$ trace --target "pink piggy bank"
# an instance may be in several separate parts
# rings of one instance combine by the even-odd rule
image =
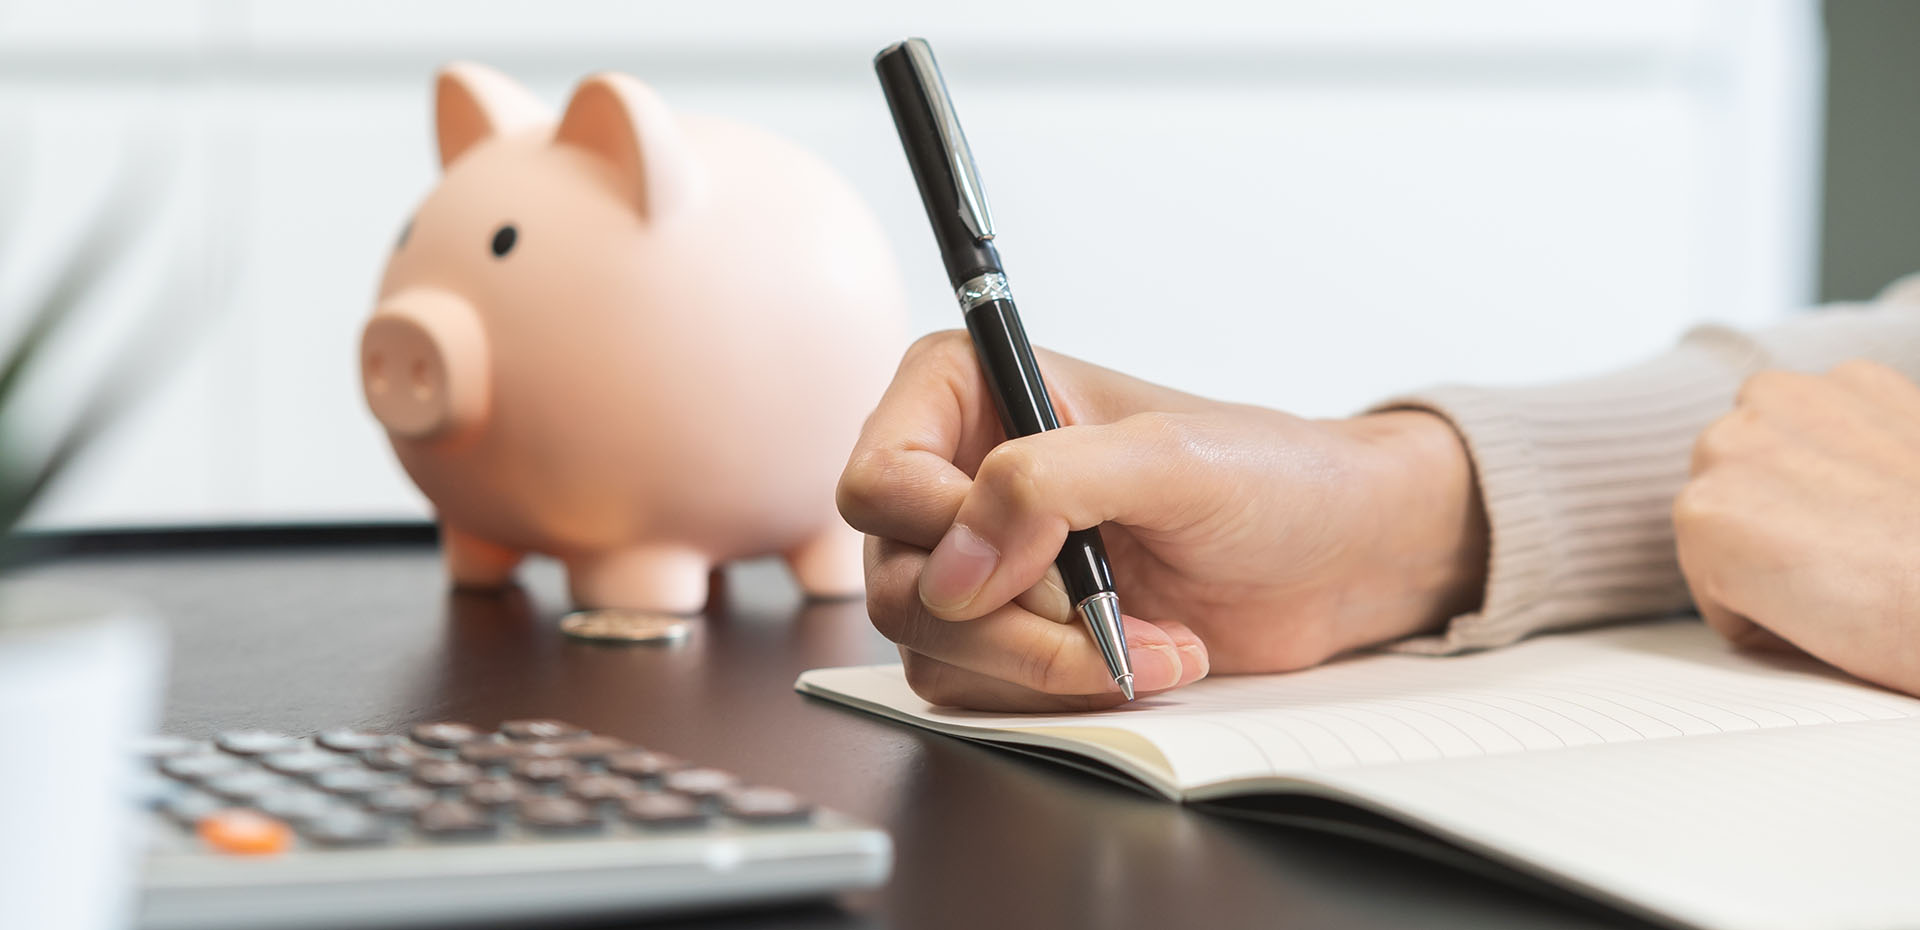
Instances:
[[[834,484],[864,417],[882,393],[904,342],[904,297],[883,231],[853,190],[819,159],[787,141],[742,124],[673,112],[647,87],[627,75],[601,74],[579,84],[559,121],[524,89],[492,69],[458,63],[437,75],[436,120],[443,179],[413,216],[392,254],[359,350],[364,394],[405,469],[436,508],[448,570],[459,587],[505,586],[525,553],[547,553],[564,563],[578,605],[688,612],[703,608],[714,566],[741,557],[778,553],[811,596],[843,596],[861,591],[860,537],[835,514]]]

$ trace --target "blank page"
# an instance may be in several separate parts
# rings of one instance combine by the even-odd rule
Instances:
[[[1450,658],[1374,653],[1291,674],[1215,678],[1109,711],[1066,715],[993,715],[932,707],[911,693],[897,665],[809,672],[800,679],[803,691],[848,699],[936,729],[992,737],[980,730],[1019,730],[1059,745],[1074,745],[1101,728],[1144,739],[1163,754],[1174,786],[1181,791],[1257,779],[1380,764],[1504,755],[1530,751],[1809,725],[1920,717],[1920,701],[1857,682],[1810,659],[1758,656],[1734,651],[1696,620],[1677,620],[1539,637],[1504,649]]]
[[[1587,747],[1505,757],[1439,761],[1318,773],[1312,780],[1338,793],[1581,890],[1688,925],[1715,928],[1920,928],[1920,789],[1920,720],[1903,719]]]

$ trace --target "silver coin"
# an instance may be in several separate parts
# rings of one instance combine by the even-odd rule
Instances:
[[[566,635],[587,640],[638,643],[674,643],[686,638],[692,628],[688,619],[668,614],[632,609],[609,608],[580,610],[569,613],[560,621],[560,629]]]

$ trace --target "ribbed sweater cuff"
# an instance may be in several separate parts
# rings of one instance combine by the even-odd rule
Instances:
[[[1686,607],[1689,597],[1675,557],[1670,511],[1672,499],[1687,477],[1691,448],[1700,430],[1727,410],[1741,381],[1761,367],[1765,356],[1751,340],[1728,329],[1703,329],[1667,355],[1630,369],[1602,377],[1544,388],[1485,388],[1446,386],[1390,400],[1378,409],[1424,409],[1448,419],[1463,437],[1473,461],[1491,529],[1488,581],[1480,610],[1454,618],[1442,633],[1396,643],[1402,651],[1440,654],[1503,645],[1535,632],[1628,617],[1657,615]]]
[[[1738,388],[1753,373],[1771,367],[1819,373],[1853,357],[1879,361],[1920,382],[1920,273],[1889,285],[1872,304],[1832,306],[1751,335],[1718,326],[1698,328],[1666,355],[1619,373],[1548,387],[1508,388],[1441,387],[1390,400],[1375,409],[1425,409],[1448,419],[1465,439],[1483,496],[1491,531],[1489,573],[1480,610],[1454,618],[1441,633],[1396,643],[1400,650],[1436,654],[1503,645],[1533,632],[1677,611],[1690,603],[1677,562],[1670,513],[1672,499],[1687,479],[1692,447],[1700,431],[1731,408]]]

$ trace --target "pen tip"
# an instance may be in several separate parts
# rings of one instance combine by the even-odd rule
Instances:
[[[1135,699],[1135,693],[1133,685],[1133,676],[1130,674],[1126,674],[1115,680],[1123,692],[1125,700],[1130,702]]]

